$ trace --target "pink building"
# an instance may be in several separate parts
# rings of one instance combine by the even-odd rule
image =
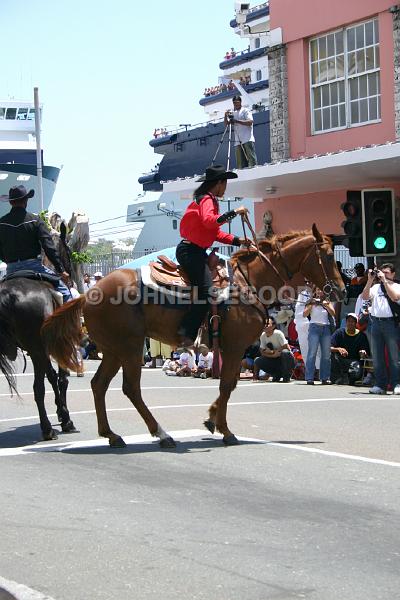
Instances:
[[[333,236],[335,243],[339,245],[345,236],[341,225],[345,218],[341,206],[346,200],[347,192],[365,189],[393,189],[396,196],[400,196],[400,5],[390,0],[269,0],[268,65],[271,162],[238,171],[239,178],[228,183],[227,195],[255,199],[255,222],[257,231],[261,232],[267,219],[272,218],[272,228],[275,233],[310,228],[314,221],[322,231]],[[184,180],[163,188],[168,191],[188,191],[197,187],[193,180]],[[397,214],[397,239],[400,240],[399,219]]]
[[[270,31],[281,28],[282,44],[271,48],[269,55],[270,107],[271,115],[271,165],[260,167],[256,185],[264,200],[256,205],[256,219],[259,229],[266,209],[272,213],[274,232],[306,228],[315,220],[322,230],[333,235],[343,235],[341,224],[344,218],[340,207],[346,198],[346,191],[367,188],[393,188],[400,193],[400,107],[399,6],[393,6],[393,0],[336,0],[333,4],[316,0],[270,0]]]

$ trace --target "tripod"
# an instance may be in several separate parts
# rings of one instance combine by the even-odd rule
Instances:
[[[233,120],[229,119],[226,125],[223,133],[220,140],[216,151],[211,164],[214,165],[217,156],[223,144],[227,134],[228,134],[228,144],[227,165],[226,170],[228,171],[230,167],[231,151],[232,142],[234,138],[234,125]],[[248,156],[246,150],[239,137],[239,143],[244,154],[248,161]]]

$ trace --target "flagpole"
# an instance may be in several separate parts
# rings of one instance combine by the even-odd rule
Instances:
[[[40,131],[40,113],[39,98],[38,87],[34,87],[34,97],[35,119],[36,152],[37,164],[37,189],[39,200],[40,209],[42,212],[44,208],[43,193],[42,166],[41,144]]]

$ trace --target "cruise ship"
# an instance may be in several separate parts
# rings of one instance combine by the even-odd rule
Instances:
[[[146,195],[130,204],[127,209],[127,222],[142,223],[143,227],[135,245],[134,254],[139,255],[175,245],[179,242],[179,221],[192,198],[191,194],[184,194],[163,191],[163,183],[171,180],[191,178],[203,174],[218,153],[214,163],[227,165],[229,137],[229,132],[225,131],[224,118],[225,111],[232,108],[232,97],[241,92],[243,106],[250,106],[253,112],[255,141],[258,165],[270,162],[269,137],[269,103],[267,45],[268,38],[266,34],[269,28],[269,3],[265,2],[246,10],[245,24],[240,26],[236,19],[230,20],[230,26],[240,37],[240,43],[246,47],[239,51],[229,50],[219,63],[220,75],[212,88],[205,88],[203,97],[199,101],[205,112],[205,122],[192,126],[185,125],[172,130],[155,130],[154,137],[149,143],[160,158],[152,171],[138,178]],[[250,219],[254,222],[254,199],[242,197],[225,198],[221,203],[223,212],[244,204],[250,210]],[[223,227],[236,235],[243,235],[240,221],[236,219]],[[236,167],[233,147],[231,148],[229,169]]]
[[[23,185],[28,189],[34,188],[35,196],[29,200],[29,212],[38,213],[41,209],[38,190],[36,152],[35,127],[35,109],[32,102],[8,100],[0,102],[0,217],[7,213],[10,209],[8,198],[9,189],[14,186]],[[42,165],[43,209],[48,209],[54,193],[60,170],[56,167]],[[39,110],[42,114],[42,106]]]

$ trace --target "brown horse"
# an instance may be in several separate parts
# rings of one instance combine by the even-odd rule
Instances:
[[[177,331],[185,309],[175,310],[157,304],[134,303],[141,293],[136,270],[121,269],[112,272],[98,283],[88,294],[59,308],[44,324],[42,334],[49,353],[65,368],[77,370],[75,347],[79,340],[80,315],[82,311],[90,335],[103,354],[103,359],[91,383],[94,396],[99,435],[108,438],[110,446],[120,447],[125,445],[121,437],[111,430],[106,414],[105,395],[111,381],[121,366],[123,370],[123,390],[144,420],[151,434],[160,438],[161,447],[173,447],[176,443],[159,425],[142,399],[140,385],[143,346],[145,335],[174,346],[179,343]],[[293,232],[260,242],[259,249],[240,250],[231,258],[238,301],[231,304],[228,310],[221,310],[221,349],[223,358],[219,398],[209,407],[209,417],[204,424],[212,433],[216,429],[222,434],[225,445],[238,444],[237,440],[228,427],[226,417],[228,400],[236,385],[242,357],[246,348],[260,336],[266,316],[266,305],[271,298],[265,299],[265,291],[280,290],[296,273],[300,273],[327,293],[335,293],[337,301],[343,297],[344,285],[335,263],[331,239],[320,234],[314,224],[311,231]],[[123,300],[119,294],[124,291]]]

